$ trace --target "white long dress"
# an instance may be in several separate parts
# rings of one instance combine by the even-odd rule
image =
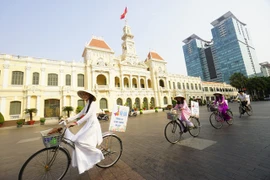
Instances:
[[[73,134],[68,128],[65,135],[65,137],[72,140],[75,144],[75,150],[73,151],[72,158],[72,166],[74,167],[78,167],[79,173],[80,174],[88,170],[103,159],[104,159],[104,157],[102,153],[99,149],[96,148],[96,146],[101,144],[102,140],[102,133],[99,121],[98,120],[96,114],[96,103],[92,102],[88,111],[86,115],[85,112],[87,111],[87,109],[89,101],[84,108],[81,112],[74,116],[67,119],[69,121],[71,121],[76,119],[80,117],[84,114],[85,114],[81,119],[77,121],[78,125],[78,126],[85,122],[85,123],[81,129],[75,134]]]

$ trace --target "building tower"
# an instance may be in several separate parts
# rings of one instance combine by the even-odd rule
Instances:
[[[211,30],[213,38],[213,46],[212,50],[216,65],[216,68],[219,73],[221,73],[222,81],[229,83],[230,76],[236,72],[240,72],[246,76],[249,77],[260,74],[260,68],[257,59],[254,47],[249,33],[247,27],[248,26],[239,20],[229,11],[217,19],[212,22],[213,27]]]

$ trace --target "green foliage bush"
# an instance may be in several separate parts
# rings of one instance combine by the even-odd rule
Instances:
[[[4,117],[0,111],[0,124],[3,124],[5,120]]]
[[[84,107],[82,106],[78,106],[76,109],[76,110],[77,115],[80,111],[81,112]]]

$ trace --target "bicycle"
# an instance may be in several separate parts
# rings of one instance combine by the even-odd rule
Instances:
[[[60,180],[64,177],[68,170],[71,162],[71,156],[69,152],[66,148],[61,145],[63,143],[71,147],[74,151],[75,147],[74,142],[64,137],[65,132],[67,128],[63,128],[63,131],[55,134],[49,135],[45,134],[49,132],[49,130],[43,131],[40,133],[44,133],[42,137],[45,148],[38,151],[29,157],[25,162],[20,170],[18,178],[20,180],[26,180],[49,179],[56,179]],[[101,168],[108,168],[114,165],[120,158],[122,154],[122,142],[120,138],[115,134],[111,132],[106,132],[102,134],[103,138],[102,144],[98,147],[102,152],[105,158],[96,165]]]
[[[219,129],[223,126],[223,122],[225,121],[222,113],[220,112],[219,111],[217,107],[215,107],[215,109],[211,115],[210,115],[209,119],[210,123],[215,129]],[[231,110],[229,108],[226,112],[228,116],[229,115],[230,116],[230,120],[229,120],[225,122],[229,125],[232,125],[233,123],[233,114]]]
[[[200,131],[200,123],[199,119],[193,116],[190,116],[189,120],[194,124],[194,127],[190,128],[187,125],[177,118],[177,114],[174,114],[170,112],[167,112],[167,119],[172,120],[165,126],[164,133],[165,137],[167,141],[173,144],[174,144],[180,141],[183,133],[185,133],[188,131],[191,136],[196,137],[199,135]]]
[[[243,114],[244,115],[246,113],[249,115],[247,116],[251,116],[253,114],[253,110],[251,105],[250,104],[246,106],[242,106],[244,105],[240,102],[242,101],[238,101],[239,105],[239,115],[240,113],[239,117],[241,118]]]

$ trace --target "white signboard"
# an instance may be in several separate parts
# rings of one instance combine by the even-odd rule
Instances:
[[[110,123],[109,127],[109,131],[125,132],[126,130],[127,123],[129,111],[129,107],[125,106],[123,106],[115,105],[113,109]]]
[[[199,103],[194,101],[191,101],[191,115],[195,117],[199,118]]]

